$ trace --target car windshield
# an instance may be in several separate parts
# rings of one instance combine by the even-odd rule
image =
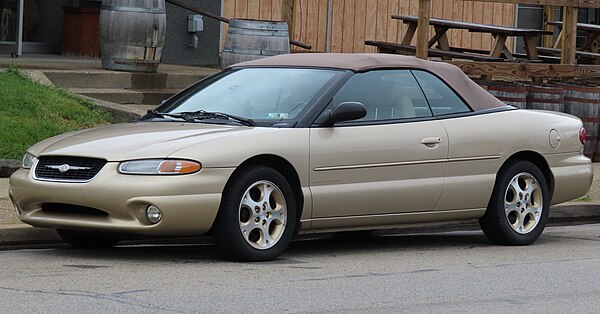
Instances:
[[[236,117],[255,120],[280,121],[294,120],[311,101],[340,71],[320,69],[261,68],[246,68],[231,72],[201,89],[192,91],[163,112],[173,116],[184,113],[202,113],[199,117],[206,117],[205,113],[222,113]]]

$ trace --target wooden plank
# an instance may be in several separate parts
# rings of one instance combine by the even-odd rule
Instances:
[[[344,52],[352,52],[354,45],[354,22],[353,24],[354,16],[355,0],[344,0],[344,14],[343,24],[344,33],[343,31],[342,50]]]
[[[261,1],[259,0],[247,0],[248,5],[247,6],[247,18],[254,19],[260,19],[260,9]]]
[[[283,20],[282,15],[282,0],[273,0],[272,5],[272,10],[271,17],[272,15],[272,20],[277,21],[281,21]]]
[[[376,39],[378,40],[385,41],[386,37],[388,20],[390,20],[390,16],[387,11],[388,7],[388,0],[377,0],[377,8]]]
[[[235,9],[234,18],[247,18],[247,13],[248,5],[247,7],[248,1],[238,0],[236,2]]]
[[[454,2],[452,6],[453,7],[452,14],[452,20],[459,21],[463,21],[464,19],[463,15],[464,13],[464,6],[462,5],[463,1],[459,0],[455,0],[452,2]],[[461,30],[454,30],[451,34],[450,42],[451,42],[453,46],[462,46],[462,41],[463,31]]]
[[[563,12],[563,30],[562,43],[561,64],[574,64],[576,60],[576,46],[577,24],[578,9],[573,7],[565,7]]]
[[[472,22],[477,23],[482,23],[483,21],[483,13],[482,15],[484,4],[481,2],[474,2],[473,7],[473,18]],[[473,34],[472,35],[472,43],[471,47],[474,48],[479,49],[483,49],[483,34],[479,33],[475,33]],[[488,50],[490,49],[485,49]]]
[[[328,1],[319,1],[318,14],[318,34],[315,51],[324,52],[326,51],[327,37],[327,25],[328,5]]]
[[[370,40],[376,40],[376,27],[373,26],[377,24],[377,13],[376,15],[377,7],[377,1],[366,1],[366,22],[365,35],[365,39]],[[365,52],[374,52],[377,50],[371,47],[365,48]]]
[[[306,11],[307,13],[305,17],[305,36],[303,42],[308,43],[316,47],[317,40],[318,34],[318,25],[319,21],[318,10],[318,4],[319,0],[309,0],[305,2],[306,4]]]
[[[343,16],[344,8],[344,0],[333,0],[333,6],[331,24],[331,52],[341,52],[343,45],[343,38],[344,14]]]
[[[463,21],[470,22],[472,22],[473,18],[473,7],[474,3],[470,1],[463,1],[462,0],[464,13],[463,14]],[[462,47],[471,47],[472,45],[472,41],[473,37],[472,33],[466,32],[463,31],[462,37],[460,45]]]
[[[427,46],[428,42],[429,24],[429,20],[431,8],[431,0],[419,0],[419,13],[417,33],[417,44],[416,57],[423,59],[427,59],[428,52],[428,48]]]
[[[355,4],[354,32],[354,45],[353,52],[365,52],[365,44],[364,42],[366,38],[365,27],[366,29],[366,11],[367,5],[366,1],[358,0]]]
[[[483,19],[482,19],[484,23],[493,20],[493,3],[484,3],[483,8]],[[492,50],[492,46],[493,40],[492,36],[489,34],[483,34],[482,41],[482,45],[481,49],[488,50]]]
[[[397,42],[399,41],[398,32],[399,23],[393,22],[395,21],[388,20],[387,33],[386,40],[390,42]],[[388,17],[393,14],[397,14],[399,10],[399,0],[389,0],[388,10],[387,15]],[[365,2],[363,1],[359,1],[356,3],[361,2]]]
[[[555,64],[518,63],[496,62],[481,62],[459,61],[446,61],[457,66],[467,75],[502,76],[510,76],[520,78],[542,77],[553,78],[561,78],[565,77],[584,78],[600,77],[600,66],[596,65],[577,65]]]

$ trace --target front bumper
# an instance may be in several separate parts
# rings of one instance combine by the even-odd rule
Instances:
[[[118,163],[107,163],[94,179],[86,183],[71,183],[39,181],[32,178],[31,171],[22,169],[14,173],[10,179],[9,194],[16,206],[19,217],[23,222],[38,227],[61,229],[99,231],[157,236],[187,236],[202,235],[210,229],[215,219],[219,206],[223,189],[234,168],[206,168],[195,174],[179,176],[152,176],[124,175],[117,172]],[[44,211],[41,206],[46,203],[55,203],[89,207],[103,211],[108,215],[91,215],[79,213]],[[162,220],[155,225],[146,220],[145,210],[151,204],[156,206],[162,211]]]

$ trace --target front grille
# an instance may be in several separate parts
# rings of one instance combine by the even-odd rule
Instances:
[[[53,156],[43,156],[45,157],[40,157],[35,170],[35,178],[43,180],[67,181],[78,182],[85,182],[90,180],[103,168],[107,161],[102,159],[75,157]]]

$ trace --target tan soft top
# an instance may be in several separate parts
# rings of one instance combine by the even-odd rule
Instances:
[[[374,54],[314,53],[288,54],[265,58],[236,64],[232,67],[302,67],[329,68],[349,70],[360,72],[374,69],[397,68],[423,69],[435,74],[441,78],[449,85],[476,111],[506,106],[505,104],[490,94],[469,78],[457,67],[447,63],[422,60],[414,57],[388,54]]]

